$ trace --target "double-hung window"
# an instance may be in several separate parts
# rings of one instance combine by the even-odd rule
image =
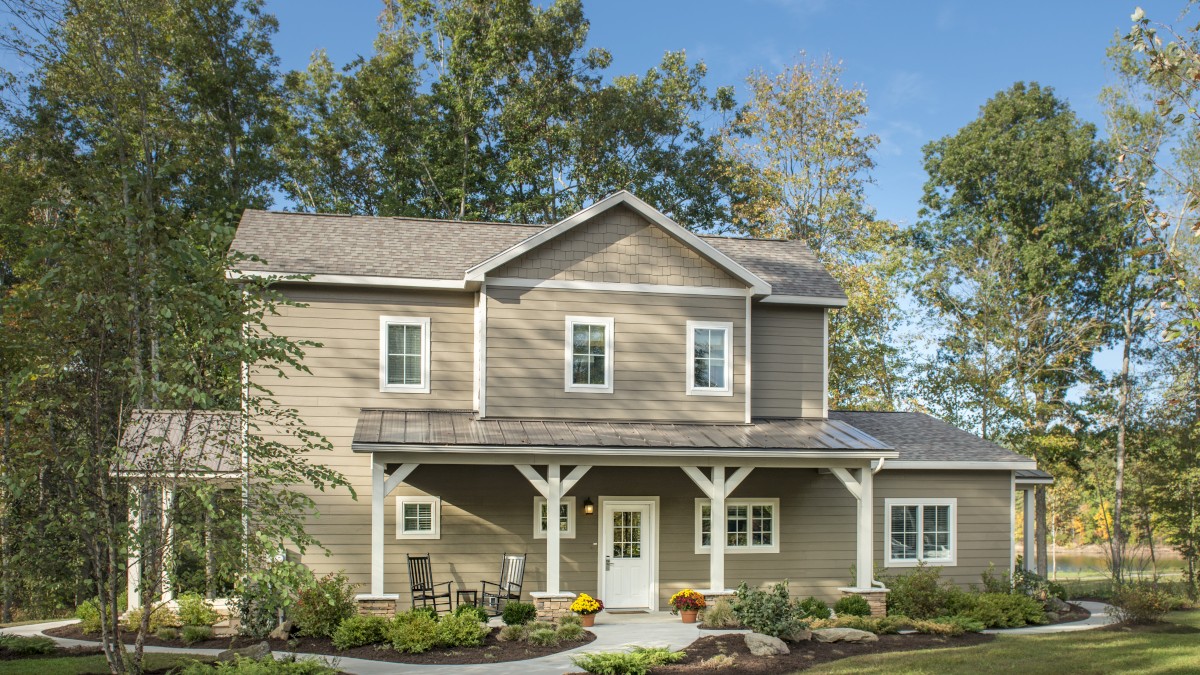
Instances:
[[[430,393],[429,375],[430,351],[430,319],[424,318],[381,316],[380,321],[380,392]]]
[[[726,542],[725,547],[728,553],[751,553],[755,552],[774,553],[779,552],[779,499],[727,499],[725,503]],[[712,516],[710,499],[696,499],[696,553],[705,553],[710,550],[712,531]]]
[[[575,512],[576,498],[571,496],[561,498],[559,512],[559,524],[560,538],[575,538]],[[534,539],[545,539],[547,532],[548,520],[548,501],[543,497],[535,497],[534,504]]]
[[[893,567],[914,566],[922,562],[934,565],[956,565],[956,498],[942,499],[885,499],[885,542],[888,565]]]
[[[440,539],[440,512],[441,502],[440,498],[428,496],[397,496],[397,524],[396,539]]]
[[[711,322],[689,321],[687,325],[687,395],[733,395],[733,324],[728,322]]]
[[[565,392],[584,392],[611,393],[613,389],[613,343],[614,321],[612,317],[591,317],[567,316],[565,324],[566,333],[565,356]]]

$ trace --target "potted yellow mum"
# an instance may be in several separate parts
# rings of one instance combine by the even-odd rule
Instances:
[[[582,624],[585,627],[593,627],[596,614],[603,610],[604,606],[602,601],[596,599],[585,593],[581,593],[576,598],[571,605],[569,609],[581,616]]]
[[[703,595],[689,588],[685,588],[672,596],[670,600],[672,614],[680,614],[683,623],[695,623],[698,611],[706,606],[706,602]]]

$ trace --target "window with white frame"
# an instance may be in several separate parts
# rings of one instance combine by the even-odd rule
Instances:
[[[575,538],[575,510],[576,500],[574,496],[561,498],[559,509],[559,524],[560,538]],[[534,504],[534,539],[544,539],[547,533],[548,515],[547,510],[548,502],[544,497],[535,497]]]
[[[430,318],[382,316],[380,320],[380,391],[386,392],[430,393],[429,375],[430,351]]]
[[[727,499],[725,503],[726,541],[725,548],[727,553],[779,552],[779,499]],[[696,499],[696,537],[695,548],[697,553],[708,552],[711,544],[712,528],[711,504],[709,499]]]
[[[609,393],[613,392],[613,353],[612,349],[614,326],[614,320],[610,317],[592,317],[566,316],[565,371],[565,392],[586,392]]]
[[[733,389],[733,324],[728,322],[710,322],[688,321],[687,326],[687,393],[703,395],[732,395]]]
[[[397,508],[397,522],[396,539],[440,539],[440,512],[441,502],[440,498],[427,496],[398,496],[396,500]]]
[[[922,562],[934,565],[956,565],[956,498],[935,499],[885,499],[885,542],[888,566],[914,566]]]

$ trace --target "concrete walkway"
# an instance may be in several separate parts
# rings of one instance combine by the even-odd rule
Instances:
[[[321,655],[312,655],[343,671],[355,675],[389,675],[395,673],[408,673],[434,675],[461,673],[468,675],[498,675],[515,672],[524,675],[555,675],[580,670],[571,663],[571,657],[580,653],[604,651],[625,651],[635,646],[683,649],[702,635],[697,624],[684,624],[676,617],[662,613],[618,615],[600,614],[592,631],[598,636],[593,642],[575,649],[531,660],[489,664],[453,665],[414,665]],[[1063,624],[987,630],[986,633],[1023,635],[1056,633],[1091,629],[1116,622],[1106,605],[1093,602],[1078,602],[1093,615],[1082,621]],[[43,631],[76,622],[69,620],[21,626],[0,630],[5,633],[30,636],[42,635]],[[220,650],[206,649],[189,649],[147,646],[146,652],[203,654],[216,655]],[[96,646],[94,642],[53,638],[61,646]],[[704,636],[745,631],[703,631]]]

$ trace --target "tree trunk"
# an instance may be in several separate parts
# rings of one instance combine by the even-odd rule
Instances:
[[[1042,577],[1048,577],[1047,560],[1047,536],[1046,489],[1044,485],[1037,485],[1035,489],[1035,500],[1036,522],[1035,529],[1036,551],[1037,558],[1036,562],[1037,572]]]
[[[1132,299],[1126,305],[1123,325],[1124,333],[1117,419],[1117,437],[1116,444],[1114,496],[1114,509],[1111,533],[1112,574],[1113,582],[1119,584],[1123,581],[1124,532],[1123,517],[1127,413],[1130,394],[1130,355],[1133,338],[1134,321]]]

